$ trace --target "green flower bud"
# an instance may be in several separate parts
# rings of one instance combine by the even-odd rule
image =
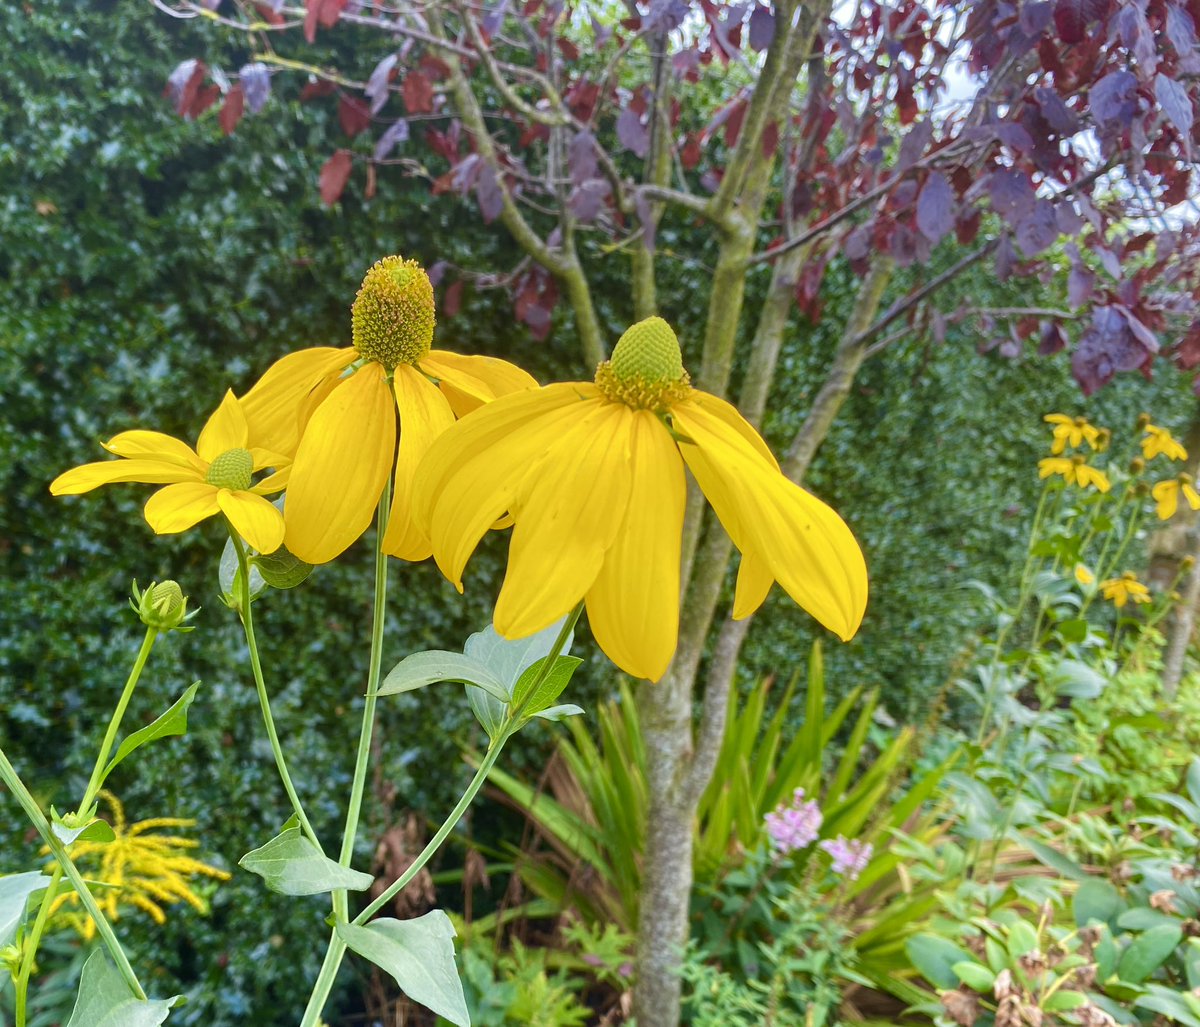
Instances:
[[[197,611],[187,612],[187,599],[178,583],[172,580],[154,583],[144,591],[139,590],[136,581],[133,583],[131,605],[145,625],[163,632],[174,630],[188,631],[193,629],[183,626]]]
[[[22,954],[21,950],[18,946],[10,944],[0,948],[0,964],[11,976],[15,982],[19,975]]]

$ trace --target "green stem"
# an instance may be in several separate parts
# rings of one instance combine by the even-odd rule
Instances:
[[[97,930],[123,978],[138,999],[144,1001],[146,996],[108,921],[90,892],[84,878],[71,860],[66,848],[54,833],[49,822],[5,755],[0,748],[0,779],[14,795],[46,844],[60,867],[74,886],[86,910],[95,922]]]
[[[323,852],[320,842],[305,813],[289,772],[272,715],[254,631],[250,587],[250,569],[245,547],[233,526],[227,522],[231,540],[237,556],[240,579],[239,613],[243,626],[261,712],[278,771],[289,800],[303,830],[319,851]]]
[[[82,801],[79,807],[79,812],[86,815],[96,797],[103,779],[104,772],[121,722],[159,632],[156,627],[148,627],[145,636],[107,729]]]
[[[27,997],[29,980],[33,970],[36,956],[58,885],[63,875],[62,866],[56,866],[39,907],[36,919],[28,938],[23,942],[20,968],[15,987],[15,1015],[16,1027],[25,1027],[27,1012]]]
[[[375,552],[373,614],[367,687],[350,797],[339,860],[343,866],[350,866],[357,834],[371,749],[381,671],[383,636],[386,617],[388,558],[382,549],[390,514],[391,482],[389,477],[378,503]],[[344,888],[333,892],[334,913],[337,919],[344,920],[348,918],[348,892]]]

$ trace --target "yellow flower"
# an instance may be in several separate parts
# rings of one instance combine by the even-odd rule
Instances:
[[[1093,426],[1084,417],[1072,417],[1062,414],[1049,414],[1044,416],[1044,420],[1054,426],[1053,431],[1052,454],[1062,454],[1068,445],[1074,448],[1081,446],[1085,440],[1094,449],[1100,448],[1101,430]]]
[[[1086,566],[1081,563],[1077,563],[1074,568],[1074,577],[1079,584],[1084,586],[1091,585],[1094,581],[1094,575]]]
[[[1165,455],[1168,459],[1182,461],[1187,459],[1187,452],[1184,446],[1174,439],[1169,431],[1148,423],[1144,427],[1145,435],[1141,441],[1141,445],[1145,459],[1149,460],[1160,454]]]
[[[1193,486],[1191,477],[1186,474],[1181,474],[1174,478],[1156,483],[1150,492],[1157,505],[1156,510],[1157,516],[1164,521],[1170,518],[1176,513],[1181,492],[1192,510],[1200,510],[1200,494]]]
[[[192,828],[195,820],[178,818],[155,818],[127,826],[122,804],[109,792],[101,790],[98,795],[109,807],[114,839],[110,841],[77,841],[69,849],[73,862],[80,866],[86,879],[107,886],[94,891],[97,904],[110,920],[117,920],[121,905],[133,906],[146,912],[158,924],[165,922],[166,916],[163,906],[183,900],[201,913],[208,911],[205,902],[192,888],[189,877],[204,876],[220,881],[229,880],[229,873],[185,855],[200,844],[193,839],[148,833],[157,828]],[[63,916],[87,941],[95,936],[96,924],[82,908],[78,894],[72,891],[56,897],[51,908],[52,914],[64,909]]]
[[[223,512],[241,536],[261,553],[275,552],[284,539],[283,515],[263,496],[282,490],[287,483],[289,460],[279,453],[252,444],[245,412],[231,391],[227,393],[200,433],[195,450],[173,437],[158,432],[139,430],[121,432],[103,446],[121,459],[86,464],[63,473],[49,486],[53,495],[76,495],[108,483],[123,482],[167,484],[149,499],[144,511],[147,522],[157,534],[174,534],[185,530],[206,518]],[[253,474],[270,466],[277,472],[253,485]]]
[[[416,467],[434,439],[460,416],[500,395],[537,387],[533,377],[504,360],[431,349],[434,325],[433,291],[427,275],[416,261],[393,256],[377,262],[367,273],[352,309],[352,347],[317,347],[294,352],[277,361],[241,400],[264,445],[295,456],[285,505],[286,547],[301,559],[314,564],[331,561],[357,539],[369,525],[390,472],[395,474],[390,518],[383,543],[385,553],[407,560],[423,560],[432,553],[428,538],[411,520],[411,483]],[[397,451],[397,412],[399,416],[399,446]]]
[[[1038,462],[1039,478],[1044,479],[1052,475],[1061,475],[1068,484],[1078,484],[1081,488],[1094,487],[1102,493],[1108,492],[1111,486],[1107,477],[1102,471],[1087,464],[1083,456],[1076,455],[1072,457],[1061,456],[1044,458]]]
[[[1144,584],[1140,583],[1132,572],[1126,572],[1119,578],[1115,578],[1102,582],[1100,587],[1103,598],[1111,600],[1116,608],[1123,608],[1130,599],[1136,603],[1147,603],[1151,601],[1148,589]]]
[[[521,638],[547,627],[585,598],[591,629],[599,645],[618,666],[635,676],[657,681],[665,672],[677,644],[686,463],[742,556],[733,609],[734,618],[745,618],[759,607],[776,579],[796,602],[845,640],[857,632],[868,596],[864,557],[848,527],[834,511],[784,476],[763,440],[729,403],[690,387],[674,332],[661,318],[651,318],[629,328],[591,382],[562,383],[496,400],[458,423],[433,444],[414,484],[414,516],[429,531],[437,564],[461,592],[463,568],[488,528],[507,511],[514,520],[506,577],[494,610],[494,626],[503,637]]]

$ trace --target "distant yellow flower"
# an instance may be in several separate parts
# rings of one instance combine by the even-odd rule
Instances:
[[[187,829],[195,826],[195,820],[179,818],[155,818],[127,826],[123,806],[111,792],[102,789],[98,795],[108,806],[115,838],[108,842],[78,841],[68,848],[72,861],[80,866],[85,878],[108,886],[96,889],[95,896],[98,905],[110,920],[116,920],[121,906],[132,906],[144,911],[158,924],[166,921],[164,906],[183,901],[202,913],[208,911],[205,902],[192,888],[189,878],[203,876],[220,881],[229,880],[230,874],[184,854],[200,845],[195,839],[148,833],[157,828]],[[51,908],[51,914],[63,911],[63,917],[88,941],[95,936],[96,924],[82,907],[77,893],[72,891],[56,897]]]
[[[1084,586],[1091,585],[1094,581],[1094,575],[1083,563],[1076,563],[1074,569],[1074,577],[1079,584]]]
[[[407,560],[423,560],[432,553],[427,535],[415,527],[410,516],[412,477],[433,440],[460,416],[500,395],[537,387],[532,376],[504,360],[431,349],[435,321],[432,285],[419,263],[394,256],[378,261],[367,273],[352,309],[352,347],[316,347],[292,353],[277,361],[241,400],[266,445],[296,455],[285,504],[286,548],[308,563],[325,563],[339,555],[367,529],[390,473],[395,473],[391,512],[382,547],[386,553]]]
[[[745,618],[761,605],[775,579],[806,611],[845,640],[854,635],[864,613],[868,587],[864,556],[848,527],[833,510],[784,476],[763,440],[729,403],[690,387],[674,332],[662,318],[649,318],[627,330],[592,382],[568,382],[498,399],[449,428],[431,447],[414,483],[414,517],[429,531],[437,564],[461,592],[464,567],[487,529],[507,511],[515,521],[506,576],[494,612],[494,628],[506,638],[522,638],[548,626],[584,598],[596,642],[617,665],[637,677],[658,680],[665,672],[677,644],[686,463],[742,556],[733,608],[734,618]]]
[[[1172,460],[1182,461],[1187,459],[1187,452],[1184,446],[1174,439],[1169,431],[1149,423],[1144,426],[1145,435],[1141,441],[1141,445],[1145,459],[1149,460],[1157,455],[1161,454]]]
[[[1068,484],[1076,484],[1082,488],[1093,487],[1103,493],[1109,492],[1111,486],[1107,477],[1102,471],[1087,464],[1082,456],[1076,455],[1072,457],[1050,457],[1040,460],[1038,466],[1040,478],[1044,479],[1052,475],[1062,476]]]
[[[1137,580],[1136,576],[1131,572],[1126,572],[1119,578],[1115,578],[1102,582],[1100,587],[1103,598],[1112,601],[1115,607],[1122,608],[1131,600],[1136,603],[1147,603],[1151,601],[1148,588]]]
[[[1176,477],[1156,483],[1151,490],[1152,497],[1156,502],[1156,514],[1162,520],[1170,519],[1176,512],[1181,492],[1192,510],[1200,510],[1200,494],[1193,486],[1191,477],[1186,474],[1181,474]]]
[[[1044,420],[1054,426],[1051,452],[1056,455],[1063,453],[1066,447],[1078,448],[1086,440],[1093,449],[1099,449],[1103,431],[1093,426],[1083,417],[1072,417],[1058,413],[1045,415]]]
[[[121,459],[85,464],[61,474],[49,487],[53,495],[83,494],[101,485],[118,482],[167,484],[150,498],[144,510],[147,522],[157,534],[172,534],[186,530],[204,519],[223,512],[241,536],[260,552],[269,553],[278,549],[284,538],[284,517],[264,496],[281,490],[287,485],[289,460],[282,454],[252,444],[245,413],[232,392],[228,392],[201,432],[195,450],[173,437],[158,432],[138,430],[122,432],[103,446]],[[253,474],[272,466],[277,472],[253,485]]]

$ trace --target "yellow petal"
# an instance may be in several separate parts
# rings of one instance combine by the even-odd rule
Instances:
[[[1176,480],[1171,479],[1155,484],[1151,491],[1156,503],[1156,513],[1160,520],[1168,520],[1175,514],[1178,502],[1178,484]]]
[[[865,611],[868,587],[864,557],[851,531],[832,509],[778,472],[765,468],[760,456],[739,433],[695,405],[684,404],[673,409],[676,425],[693,443],[680,444],[680,450],[727,532],[741,551],[753,553],[797,603],[845,641],[855,634]]]
[[[290,464],[263,479],[256,485],[252,487],[251,492],[258,495],[269,495],[280,491],[286,488],[290,479],[292,468]]]
[[[693,390],[686,402],[694,404],[705,412],[717,418],[736,431],[758,452],[773,469],[779,470],[778,462],[760,435],[732,404],[724,400],[699,390]]]
[[[185,482],[167,486],[151,496],[144,509],[145,519],[157,534],[171,534],[184,531],[203,519],[214,515],[219,512],[216,487],[203,482]]]
[[[383,547],[385,553],[405,560],[416,561],[427,559],[432,553],[432,545],[427,534],[414,523],[412,516],[412,482],[418,466],[435,439],[455,422],[454,415],[445,397],[423,374],[410,365],[400,364],[395,369],[393,382],[400,421],[400,437],[391,510]]]
[[[483,534],[511,507],[521,475],[561,437],[562,431],[600,401],[595,386],[588,383],[561,383],[544,388],[510,395],[491,402],[444,432],[429,450],[414,479],[413,515],[417,525],[431,537],[435,558],[444,575],[461,591],[462,571]]]
[[[102,446],[112,454],[127,458],[147,458],[194,468],[203,477],[208,467],[186,443],[160,432],[140,430],[133,430],[118,434]]]
[[[323,564],[337,556],[362,534],[370,522],[395,457],[395,405],[380,366],[368,364],[340,383],[315,412],[306,427],[294,460],[285,507],[287,549],[308,563]]]
[[[457,416],[462,417],[487,402],[504,395],[538,387],[537,381],[529,374],[515,365],[501,359],[482,355],[464,355],[442,350],[431,350],[420,362],[421,370],[440,381],[440,387]]]
[[[1191,484],[1183,483],[1181,487],[1183,493],[1188,503],[1192,510],[1200,510],[1200,495]]]
[[[657,682],[666,672],[677,646],[680,597],[681,541],[686,489],[683,464],[672,438],[659,420],[649,411],[635,411],[628,430],[632,485],[625,517],[603,560],[601,569],[586,597],[589,624],[599,646],[618,667],[635,676]]]
[[[357,355],[353,348],[313,347],[288,354],[276,361],[240,400],[250,431],[251,445],[269,448],[289,455],[295,453],[301,430],[299,413],[303,400],[322,379],[344,369]]]
[[[248,441],[248,431],[246,419],[236,398],[231,389],[227,391],[220,405],[209,418],[198,439],[196,450],[202,460],[209,463],[224,452],[234,449],[246,448]]]
[[[50,485],[50,492],[55,495],[72,495],[85,493],[102,485],[121,482],[135,482],[158,484],[195,480],[201,476],[197,471],[172,463],[148,459],[122,459],[85,464],[67,471],[57,477]]]
[[[630,445],[635,411],[623,404],[596,403],[570,425],[537,462],[528,467],[514,496],[512,510],[515,522],[510,545],[507,572],[492,616],[496,631],[506,638],[522,638],[541,630],[569,612],[593,585],[628,507],[631,485]]]
[[[743,552],[738,572],[732,614],[733,619],[740,620],[755,612],[765,600],[775,579],[768,564],[751,550],[750,552]]]
[[[285,522],[282,514],[270,501],[249,492],[220,489],[216,497],[221,510],[229,519],[237,533],[255,549],[264,554],[272,553],[282,545],[285,532]]]

